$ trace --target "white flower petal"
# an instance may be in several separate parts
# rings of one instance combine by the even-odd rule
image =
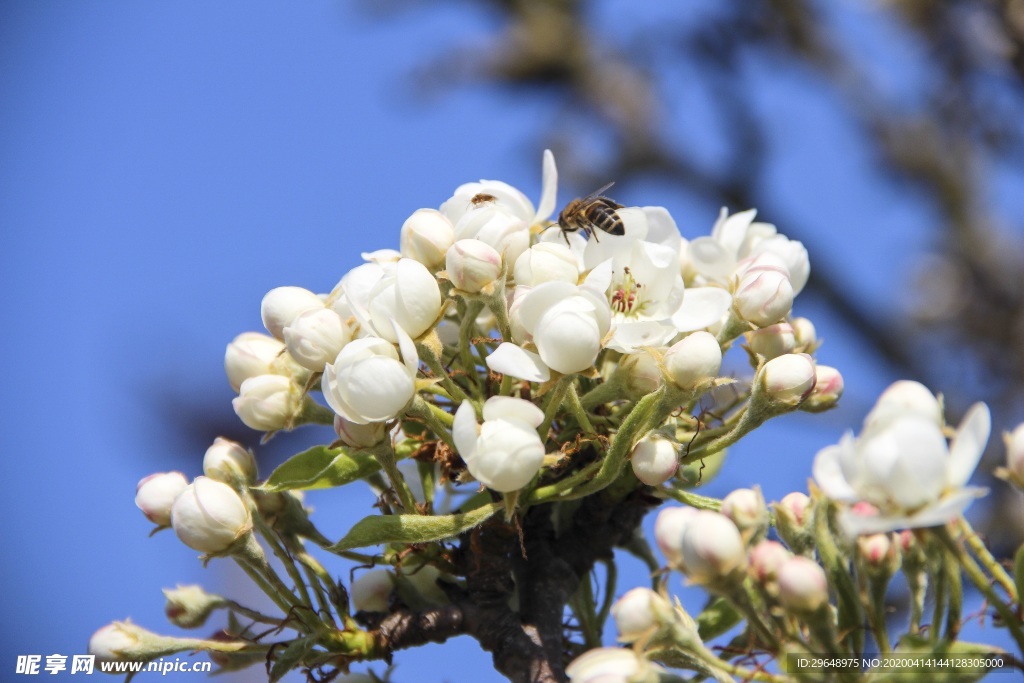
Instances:
[[[510,342],[503,342],[486,359],[486,363],[489,369],[497,373],[506,374],[521,379],[533,382],[543,382],[550,379],[550,371],[538,354],[526,350]]]
[[[828,498],[835,501],[852,502],[858,499],[857,492],[851,487],[844,476],[840,465],[839,458],[842,448],[838,445],[830,445],[819,451],[815,458],[812,470],[813,476],[818,485]]]
[[[672,249],[678,259],[678,253],[682,243],[682,237],[677,225],[666,208],[659,206],[647,206],[642,209],[647,219],[648,229],[646,240]]]
[[[542,185],[542,192],[534,222],[546,221],[553,213],[557,202],[557,185],[558,175],[554,157],[552,151],[545,149],[543,156]]]
[[[543,422],[544,412],[532,402],[522,399],[504,396],[493,396],[484,403],[483,412],[484,420],[504,419],[509,420],[519,420],[536,428]]]
[[[401,355],[402,360],[408,370],[414,377],[418,369],[419,359],[415,344],[409,334],[394,321],[392,321],[393,331],[397,339]]]
[[[577,296],[557,306],[550,308],[537,325],[534,338],[540,357],[547,366],[564,374],[582,372],[592,367],[601,348],[602,333],[593,314],[593,310],[585,310],[579,304],[586,301],[583,297]]]
[[[613,277],[612,266],[612,259],[607,259],[594,267],[586,276],[581,287],[585,288],[603,297],[611,285]]]
[[[616,322],[612,336],[606,347],[628,354],[638,352],[644,347],[652,347],[665,346],[676,333],[675,327],[659,321],[649,320],[651,321],[634,321]]]
[[[732,298],[728,291],[717,287],[692,287],[686,289],[683,295],[682,303],[671,319],[678,332],[687,332],[702,329],[710,326],[721,320],[731,306]]]
[[[518,308],[518,316],[521,323],[528,333],[535,334],[535,329],[541,318],[551,307],[578,293],[578,289],[576,285],[562,281],[550,281],[539,285],[533,288],[522,301]]]
[[[687,249],[687,255],[694,268],[698,273],[715,281],[726,282],[736,268],[736,258],[734,253],[730,253],[720,244],[711,237],[702,236],[695,239],[690,242]]]
[[[975,470],[987,444],[991,429],[991,419],[988,407],[983,403],[976,403],[970,408],[960,424],[950,446],[950,455],[947,467],[947,482],[950,487],[957,488],[964,486],[968,481]]]
[[[714,227],[713,234],[714,239],[726,249],[729,253],[738,254],[750,227],[756,215],[756,209],[751,209],[730,215]]]
[[[470,401],[464,400],[457,410],[454,419],[452,431],[452,436],[457,450],[465,461],[472,460],[475,455],[478,433],[478,428],[475,411]]]

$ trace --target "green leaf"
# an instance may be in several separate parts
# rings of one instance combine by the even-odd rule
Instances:
[[[268,683],[276,683],[299,664],[306,657],[316,644],[315,639],[306,637],[291,641],[277,657],[270,670]]]
[[[741,621],[741,615],[731,603],[722,597],[713,598],[696,619],[699,637],[705,642],[723,634]]]
[[[316,446],[292,457],[275,469],[265,484],[258,488],[266,492],[317,489],[341,486],[363,478],[379,470],[380,465],[371,453],[359,451],[351,452],[343,448],[332,449],[324,446]]]
[[[329,549],[336,552],[387,543],[424,543],[452,537],[474,528],[490,517],[503,506],[499,503],[493,503],[468,512],[441,516],[430,516],[406,514],[402,515],[369,516],[358,522],[340,541]]]
[[[1024,544],[1016,551],[1014,566],[1015,581],[1018,598],[1018,600],[1024,600]]]

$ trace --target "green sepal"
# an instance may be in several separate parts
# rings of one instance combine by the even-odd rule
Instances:
[[[1024,601],[1024,544],[1016,552],[1014,564],[1014,576],[1018,599],[1020,601]]]
[[[363,478],[379,470],[380,465],[369,451],[355,451],[343,448],[329,448],[325,446],[316,446],[293,456],[274,470],[266,482],[257,489],[267,492],[277,492],[289,490],[303,490],[329,488],[341,486]]]
[[[407,544],[432,542],[456,536],[477,526],[486,520],[503,507],[502,503],[493,503],[468,512],[437,516],[405,514],[401,515],[375,515],[366,517],[358,522],[342,539],[331,547],[331,551],[336,552],[388,543],[400,543]]]

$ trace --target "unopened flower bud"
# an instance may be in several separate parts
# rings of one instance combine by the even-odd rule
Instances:
[[[746,488],[734,490],[724,498],[722,502],[721,513],[730,519],[748,542],[752,539],[766,531],[769,523],[769,513],[762,494],[759,488],[750,489]]]
[[[816,381],[815,365],[812,357],[806,354],[787,354],[768,361],[763,367],[761,373],[761,380],[768,396],[776,402],[791,405],[796,405],[806,399],[813,389]]]
[[[318,295],[304,288],[291,286],[286,286],[273,289],[264,296],[261,305],[261,317],[265,327],[276,339],[283,340],[283,329],[288,326],[301,314],[307,311],[323,309],[325,305]]]
[[[179,627],[189,629],[203,626],[213,611],[227,604],[224,598],[206,593],[201,586],[195,585],[178,586],[174,589],[163,589],[166,598],[165,613],[170,622]]]
[[[779,570],[783,564],[793,557],[793,554],[780,543],[769,540],[763,540],[752,548],[749,555],[750,572],[754,579],[771,595],[778,595],[777,579]]]
[[[701,384],[717,377],[721,366],[722,358],[721,347],[713,335],[704,331],[697,331],[687,336],[672,346],[665,355],[664,364],[669,377],[679,388],[690,390]]]
[[[245,380],[241,385],[239,396],[232,400],[232,405],[239,418],[250,428],[261,431],[274,431],[286,428],[295,416],[299,388],[287,377],[279,375],[262,375]]]
[[[390,595],[394,587],[394,577],[390,571],[382,569],[375,569],[362,574],[351,584],[350,595],[355,611],[383,613],[389,611]]]
[[[434,209],[418,209],[406,220],[401,229],[400,238],[400,250],[403,257],[414,259],[432,270],[437,270],[445,261],[445,254],[454,241],[454,226],[444,214]]]
[[[513,272],[517,286],[533,287],[545,282],[556,281],[563,281],[573,284],[577,284],[579,277],[579,268],[576,258],[570,249],[563,244],[543,242],[530,247],[516,260]]]
[[[565,669],[571,683],[646,683],[657,680],[658,673],[664,671],[661,667],[641,658],[633,650],[622,648],[597,648],[588,651],[571,662]]]
[[[859,536],[856,541],[859,552],[869,573],[875,575],[891,576],[898,569],[900,562],[900,555],[898,547],[890,534],[881,533],[877,534]]]
[[[169,526],[171,509],[175,500],[185,489],[189,484],[183,473],[177,472],[151,474],[138,482],[135,502],[149,520],[162,527]]]
[[[246,486],[255,482],[257,477],[257,466],[253,453],[236,442],[218,436],[206,451],[203,462],[203,470],[207,477],[231,485],[239,485]]]
[[[736,526],[730,519],[719,513],[701,509],[687,524],[682,539],[681,550],[683,571],[692,582],[699,584],[706,584],[723,581],[731,581],[739,571],[746,567],[747,557],[746,549],[740,533]]]
[[[810,527],[811,523],[811,502],[809,497],[801,492],[793,492],[788,494],[779,502],[772,505],[776,514],[776,530],[780,537],[794,552],[800,554],[814,545]]]
[[[632,398],[639,398],[660,388],[664,382],[664,378],[653,356],[649,353],[641,352],[623,356],[618,363],[618,371],[623,379],[626,392]]]
[[[815,562],[805,557],[797,556],[790,559],[779,568],[777,575],[780,603],[787,609],[802,612],[813,612],[828,604],[828,587],[824,570]]]
[[[842,395],[844,388],[844,381],[840,372],[834,367],[823,365],[815,365],[815,387],[801,406],[802,410],[813,412],[820,412],[834,407]]]
[[[500,275],[502,266],[501,255],[492,247],[484,242],[473,239],[465,239],[456,241],[448,250],[446,257],[446,270],[449,278],[456,288],[465,292],[477,293],[496,281]]]
[[[382,442],[387,435],[386,422],[372,422],[365,424],[359,424],[336,415],[334,419],[334,428],[339,438],[345,445],[355,448],[369,448]]]
[[[1024,489],[1024,424],[1020,424],[1011,432],[1004,434],[1004,439],[1006,450],[1006,467],[998,469],[996,473],[1020,488]]]
[[[807,317],[797,317],[792,319],[790,323],[794,332],[797,343],[801,350],[808,353],[817,346],[817,339],[815,326]]]
[[[687,507],[669,507],[661,510],[656,518],[654,530],[655,540],[659,548],[670,566],[678,566],[682,559],[681,547],[683,534],[697,512],[697,508]]]
[[[256,332],[246,332],[239,335],[227,346],[224,361],[225,372],[233,389],[237,392],[244,381],[252,377],[269,374],[283,374],[287,361],[280,359],[286,347],[282,342],[268,335]]]
[[[337,312],[327,307],[304,312],[299,315],[283,330],[284,340],[290,354],[294,360],[305,368],[314,372],[322,372],[325,365],[334,361],[340,351],[351,338],[351,333],[345,322]]]
[[[769,360],[779,356],[793,352],[797,345],[796,337],[792,326],[787,323],[779,323],[760,328],[747,334],[747,343],[752,351]]]
[[[735,309],[741,318],[760,327],[765,327],[779,322],[790,312],[795,295],[788,271],[781,260],[769,253],[762,253],[743,266],[733,299]]]
[[[631,463],[634,474],[643,483],[652,486],[656,486],[671,478],[674,474],[678,466],[678,457],[675,444],[667,439],[657,435],[648,435],[641,439],[634,448],[631,458]]]
[[[620,641],[630,643],[650,635],[672,618],[673,609],[666,599],[649,588],[638,587],[630,590],[611,606],[611,614],[616,623]]]
[[[179,539],[192,549],[209,554],[226,551],[252,529],[252,520],[249,510],[236,491],[226,484],[202,476],[197,478],[177,498],[172,509],[171,523]]]
[[[124,661],[130,660],[139,661],[148,661],[157,657],[193,648],[196,641],[162,636],[147,630],[125,619],[125,621],[114,622],[97,630],[89,640],[88,651],[101,662]]]

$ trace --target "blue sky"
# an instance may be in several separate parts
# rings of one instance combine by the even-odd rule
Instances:
[[[224,345],[239,332],[259,328],[259,300],[270,287],[288,284],[326,292],[367,250],[397,246],[398,228],[413,209],[440,204],[458,184],[483,177],[507,180],[536,200],[540,184],[540,134],[552,117],[552,102],[541,96],[515,96],[486,87],[456,88],[426,102],[409,93],[410,76],[432,58],[466,39],[484,45],[493,19],[463,3],[374,18],[353,10],[352,3],[247,1],[150,3],[37,1],[0,4],[0,270],[6,386],[5,427],[0,433],[5,475],[3,580],[7,620],[0,671],[13,666],[15,654],[81,653],[93,629],[126,616],[147,627],[168,632],[159,588],[194,582],[240,597],[248,590],[223,560],[205,569],[170,533],[148,539],[149,525],[132,503],[137,480],[154,470],[181,469],[191,477],[201,472],[202,449],[184,433],[192,416],[235,425],[222,363]],[[899,254],[920,245],[925,214],[862,178],[868,170],[853,133],[834,121],[836,103],[812,97],[796,75],[772,80],[767,66],[751,76],[765,115],[779,118],[776,144],[784,149],[767,180],[783,202],[824,224],[812,248],[812,267],[838,267],[845,278],[856,278],[859,264],[845,256],[871,232],[899,229],[891,256],[873,266],[878,281],[867,293],[884,305],[906,265]],[[847,375],[847,405],[829,416],[794,416],[765,428],[755,443],[738,446],[711,495],[760,482],[770,500],[805,486],[812,454],[857,422],[891,377],[874,365],[826,311],[798,306],[798,312],[813,317],[827,342],[820,357]],[[400,654],[397,681],[498,681],[473,642]],[[688,238],[708,231],[718,209],[700,200],[631,184],[622,201],[669,206]],[[368,497],[310,496],[331,536],[365,513]],[[624,2],[602,2],[599,17],[624,16]],[[270,448],[264,469],[288,453],[283,438]],[[862,204],[876,211],[869,227],[862,222]],[[562,202],[585,188],[562,188]]]

